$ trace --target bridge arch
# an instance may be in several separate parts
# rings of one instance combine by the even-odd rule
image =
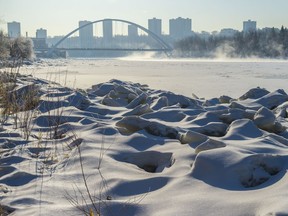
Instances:
[[[133,22],[121,19],[100,19],[102,20],[97,20],[86,24],[82,26],[75,29],[69,33],[60,40],[53,46],[52,45],[52,50],[56,49],[61,43],[76,32],[85,27],[91,25],[102,22],[107,21],[113,21],[126,23],[137,27],[145,32],[149,35],[160,44],[163,51],[171,51],[172,49],[173,48],[157,35],[151,31],[144,27]]]

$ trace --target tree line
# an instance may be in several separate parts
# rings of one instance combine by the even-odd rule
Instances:
[[[22,64],[24,60],[28,60],[32,58],[34,54],[33,47],[33,42],[28,38],[20,37],[14,38],[10,38],[1,31],[0,32],[0,68],[3,67],[18,67]]]
[[[233,36],[230,37],[218,35],[212,35],[205,37],[199,34],[195,34],[192,36],[179,41],[175,43],[175,48],[176,52],[179,56],[186,57],[206,57],[210,58],[217,57],[220,55],[228,57],[246,58],[247,57],[274,58],[288,58],[288,29],[282,26],[280,30],[275,28],[246,32],[238,32]]]

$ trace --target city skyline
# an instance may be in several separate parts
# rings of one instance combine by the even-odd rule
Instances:
[[[288,1],[284,0],[270,1],[270,0],[239,1],[218,0],[216,5],[212,0],[199,1],[187,0],[180,0],[176,2],[169,2],[162,0],[156,2],[151,0],[141,1],[117,0],[108,0],[104,2],[97,0],[87,0],[80,3],[76,0],[60,0],[62,1],[50,0],[49,2],[42,0],[28,0],[24,1],[18,0],[0,0],[0,29],[7,31],[7,22],[17,21],[21,23],[21,31],[24,36],[27,31],[32,38],[35,34],[37,29],[43,28],[48,30],[48,36],[64,35],[77,27],[79,20],[87,20],[94,21],[99,19],[112,18],[117,18],[131,21],[148,28],[148,19],[155,17],[162,20],[162,30],[165,34],[169,34],[169,19],[180,17],[192,19],[193,31],[197,32],[206,31],[210,32],[215,31],[219,31],[224,28],[231,28],[242,31],[243,21],[250,19],[257,21],[258,28],[269,27],[275,27],[280,28],[282,25],[288,28],[288,13],[285,11],[288,6]]]

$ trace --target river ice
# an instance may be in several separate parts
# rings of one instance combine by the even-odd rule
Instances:
[[[55,80],[70,87],[74,87],[86,89],[97,83],[109,81],[111,79],[118,79],[126,81],[138,82],[144,84],[148,84],[150,88],[167,90],[190,97],[194,94],[200,97],[210,98],[224,95],[228,95],[232,97],[239,97],[241,93],[255,87],[260,87],[272,91],[280,88],[288,91],[287,83],[288,77],[288,61],[282,60],[261,60],[257,59],[235,60],[220,59],[216,60],[174,59],[160,59],[133,57],[128,57],[117,59],[77,59],[55,60],[46,62],[47,67],[42,64],[38,67],[32,66],[27,68],[27,73],[35,74],[38,77]]]

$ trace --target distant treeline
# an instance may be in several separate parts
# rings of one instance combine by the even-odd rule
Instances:
[[[206,57],[210,58],[222,56],[229,57],[245,58],[246,57],[274,58],[288,58],[288,29],[282,26],[280,30],[275,28],[253,31],[247,33],[241,32],[236,33],[234,36],[228,37],[223,36],[219,35],[211,35],[207,37],[197,34],[177,42],[174,47],[178,55],[185,57]]]

